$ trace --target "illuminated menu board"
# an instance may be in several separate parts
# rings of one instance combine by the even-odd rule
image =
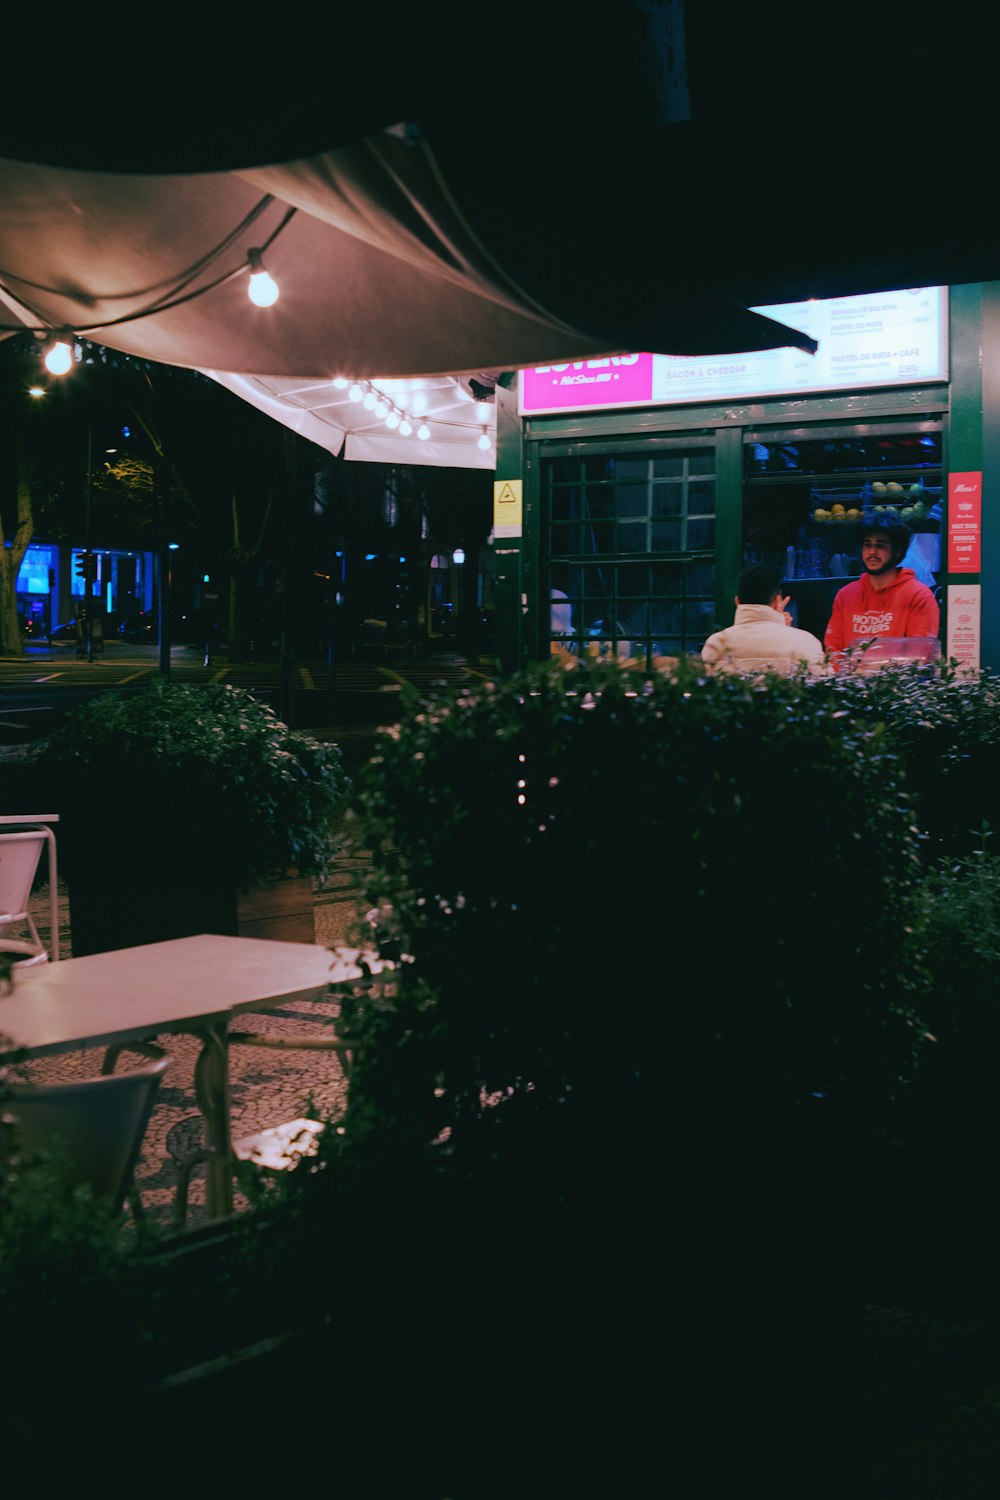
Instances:
[[[947,287],[933,287],[761,307],[752,310],[807,333],[819,342],[814,355],[790,347],[728,355],[694,356],[632,354],[524,369],[519,372],[519,411],[525,415],[630,406],[664,405],[909,384],[948,379]]]

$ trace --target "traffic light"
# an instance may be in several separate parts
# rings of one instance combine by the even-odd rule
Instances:
[[[97,576],[97,559],[96,554],[89,552],[77,553],[74,559],[74,571],[77,577],[88,583],[95,581]]]

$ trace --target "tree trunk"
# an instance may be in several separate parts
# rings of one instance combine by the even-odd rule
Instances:
[[[274,499],[273,494],[269,493],[256,539],[250,544],[245,544],[237,494],[234,490],[231,499],[232,538],[229,551],[230,579],[228,622],[228,647],[230,660],[245,660],[257,656],[260,648],[260,622],[252,620],[249,615],[251,604],[256,604],[256,592],[253,586],[253,573],[262,550]]]
[[[17,577],[34,529],[31,491],[18,454],[17,497],[17,518],[13,540],[9,549],[5,544],[2,523],[0,521],[0,656],[23,656],[24,648],[17,611],[16,588]]]

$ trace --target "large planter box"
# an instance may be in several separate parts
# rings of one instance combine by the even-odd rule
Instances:
[[[315,939],[313,878],[309,876],[275,880],[240,891],[232,887],[191,884],[183,888],[148,885],[137,880],[112,887],[100,879],[76,878],[68,882],[71,946],[73,957],[209,932],[314,943]]]
[[[242,936],[252,936],[310,943],[315,941],[313,878],[304,876],[273,881],[236,892],[236,934]]]

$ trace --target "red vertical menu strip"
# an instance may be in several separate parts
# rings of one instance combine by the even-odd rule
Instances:
[[[948,570],[950,574],[977,573],[981,571],[981,517],[982,471],[966,471],[949,474],[948,539]]]

